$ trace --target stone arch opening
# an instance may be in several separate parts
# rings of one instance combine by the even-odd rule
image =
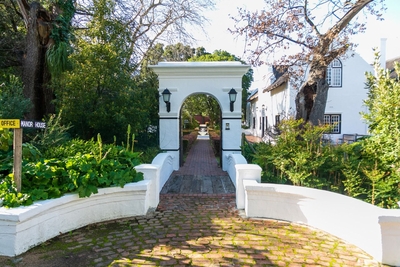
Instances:
[[[180,166],[183,166],[183,159],[185,151],[184,139],[184,135],[189,133],[188,129],[189,130],[193,130],[193,125],[198,123],[199,130],[198,135],[198,139],[210,139],[210,133],[220,131],[221,125],[222,124],[221,117],[222,117],[221,110],[221,105],[217,98],[214,95],[202,92],[196,92],[192,94],[187,96],[182,103],[180,110],[180,123],[181,121],[180,130]],[[201,104],[195,105],[194,109],[191,110],[185,109],[185,103],[189,106],[194,105],[189,103],[192,101],[202,102]],[[220,146],[216,146],[217,152],[217,156],[220,160],[221,156]],[[188,125],[192,126],[192,128],[184,127]],[[190,120],[186,123],[185,125],[185,120]],[[204,131],[201,131],[203,127]]]
[[[160,99],[159,102],[159,134],[160,149],[173,155],[174,159],[173,165],[175,170],[179,170],[180,164],[180,152],[181,148],[180,135],[180,110],[185,99],[189,96],[198,93],[212,95],[216,99],[220,106],[221,112],[221,161],[222,169],[225,170],[227,156],[232,153],[241,154],[241,124],[242,114],[241,110],[242,78],[245,73],[249,70],[250,66],[241,64],[240,62],[161,62],[156,65],[148,66],[158,75]],[[167,88],[171,94],[168,109],[164,102],[161,94]],[[237,96],[236,100],[233,104],[233,110],[231,107],[228,93],[232,88],[237,92]]]

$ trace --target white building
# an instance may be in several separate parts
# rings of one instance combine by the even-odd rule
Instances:
[[[343,138],[343,134],[356,135],[366,135],[368,127],[359,112],[366,111],[363,101],[367,98],[366,80],[365,73],[373,71],[373,67],[357,54],[355,54],[343,60],[336,59],[328,66],[327,73],[327,78],[330,85],[324,118],[326,123],[335,125],[332,132],[328,137],[334,142],[338,142]],[[274,68],[270,68],[270,75],[265,77],[270,77],[266,87],[262,89],[258,89],[251,94],[248,100],[249,121],[247,123],[253,136],[265,137],[266,133],[282,120],[295,115],[295,99],[298,91],[291,85],[290,78],[286,73],[281,73]]]

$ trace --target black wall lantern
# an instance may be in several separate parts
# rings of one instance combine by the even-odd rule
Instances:
[[[236,90],[232,88],[229,92],[228,95],[229,93],[230,105],[230,111],[233,112],[234,110],[234,103],[236,100],[237,94]]]
[[[170,112],[170,102],[171,92],[167,89],[166,89],[162,92],[163,100],[166,104],[167,110],[167,112]]]

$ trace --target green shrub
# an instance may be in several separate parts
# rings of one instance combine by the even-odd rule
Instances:
[[[119,186],[123,187],[126,183],[138,181],[143,179],[141,173],[137,173],[134,168],[140,163],[140,153],[127,150],[123,147],[114,145],[103,145],[100,136],[96,142],[92,141],[72,140],[58,147],[51,147],[46,153],[53,158],[44,158],[33,145],[27,143],[28,151],[32,154],[36,153],[34,157],[24,156],[22,168],[22,191],[17,194],[13,182],[13,176],[10,170],[8,163],[1,162],[0,169],[7,169],[7,174],[0,177],[0,196],[3,200],[3,205],[7,207],[16,207],[22,205],[29,205],[37,200],[53,198],[59,197],[68,192],[77,192],[80,197],[88,197],[92,194],[98,192],[98,188],[113,186]]]
[[[399,104],[400,100],[400,85],[399,78],[390,78],[390,71],[381,69],[379,63],[379,56],[376,54],[375,67],[376,73],[367,73],[368,98],[365,102],[369,112],[362,115],[368,121],[370,137],[360,142],[361,146],[359,153],[360,162],[357,169],[358,180],[362,179],[362,187],[367,189],[366,199],[373,204],[383,207],[397,207],[397,203],[400,199],[400,112]],[[394,63],[395,74],[400,78],[400,63]],[[352,188],[354,192],[359,193],[356,188]]]
[[[13,168],[13,130],[0,128],[0,181],[1,183],[1,179],[11,173]]]
[[[150,164],[155,157],[161,152],[159,148],[157,147],[148,147],[143,151],[141,152],[140,159],[142,163],[148,163]]]
[[[37,132],[30,142],[31,144],[35,146],[46,155],[47,151],[53,148],[61,145],[70,140],[70,135],[69,137],[68,130],[72,127],[69,125],[62,125],[61,120],[62,110],[57,115],[53,114],[46,120],[46,128]]]
[[[190,133],[183,136],[182,138],[183,146],[183,150],[184,154],[188,153],[194,143],[197,139],[198,134],[197,131],[191,131]]]
[[[29,110],[31,106],[31,103],[29,99],[24,98],[23,93],[23,85],[20,79],[13,75],[5,75],[0,75],[0,118],[5,119],[19,119],[23,118],[23,114]]]
[[[323,137],[326,128],[302,123],[302,121],[288,120],[282,122],[279,128],[281,133],[277,138],[275,144],[262,143],[250,145],[245,142],[242,149],[249,163],[258,164],[262,169],[262,182],[293,184],[332,191],[345,194],[384,208],[397,208],[400,197],[400,167],[397,158],[398,153],[386,154],[382,149],[385,139],[379,140],[374,137],[365,138],[351,144],[332,145],[324,142]],[[397,139],[396,135],[387,138]],[[392,157],[395,161],[389,161]],[[381,144],[379,148],[376,143]]]
[[[209,131],[209,136],[210,140],[214,153],[217,157],[219,156],[221,147],[220,132],[219,130],[213,130]]]
[[[289,119],[281,122],[279,128],[280,134],[274,143],[261,143],[250,145],[245,143],[243,148],[246,152],[246,156],[249,161],[262,167],[262,181],[265,182],[291,184],[329,190],[337,192],[343,192],[343,188],[341,172],[341,168],[343,160],[343,152],[340,146],[334,146],[328,143],[324,142],[324,134],[329,129],[324,126],[313,126],[300,120]]]
[[[320,176],[319,169],[325,162],[327,158],[322,140],[323,134],[327,131],[327,127],[313,126],[300,120],[285,120],[279,126],[281,133],[274,147],[275,153],[273,153],[272,164],[295,185],[312,186],[310,187],[322,188],[324,184],[324,178]]]

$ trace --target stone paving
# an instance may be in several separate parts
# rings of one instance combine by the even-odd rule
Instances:
[[[159,207],[145,216],[134,217],[95,224],[59,236],[15,258],[0,257],[0,266],[42,266],[73,267],[86,266],[248,266],[382,266],[360,249],[324,232],[301,225],[273,220],[264,220],[245,218],[235,207],[235,194],[180,194],[161,194]]]
[[[193,145],[188,154],[185,161],[184,166],[180,167],[179,171],[174,171],[171,176],[178,175],[190,175],[197,176],[195,175],[206,176],[228,176],[227,172],[223,171],[219,166],[212,149],[210,145],[210,139],[198,139]]]
[[[0,260],[1,266],[102,266],[361,266],[380,266],[359,249],[323,232],[305,226],[271,220],[258,220],[243,218],[235,208],[235,200],[234,196],[212,195],[188,195],[170,194],[161,196],[160,204],[157,210],[145,216],[130,218],[92,225],[60,236],[20,256],[5,262]]]

